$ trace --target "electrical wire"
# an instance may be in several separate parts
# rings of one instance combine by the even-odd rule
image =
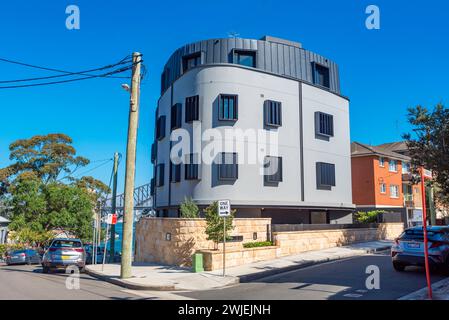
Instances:
[[[101,77],[106,77],[106,76],[124,72],[133,68],[134,64],[133,65],[124,67],[110,72],[98,75],[94,75],[73,79],[63,80],[57,81],[40,83],[28,84],[20,85],[4,86],[0,86],[0,89],[6,89],[19,88],[32,87],[49,85],[65,83],[78,81],[96,78]]]
[[[84,75],[93,76],[87,73],[91,72],[98,71],[112,68],[120,64],[114,64],[116,65],[111,65],[99,68],[84,71],[80,72],[67,72],[66,74],[49,76],[43,77],[30,78],[22,79],[8,80],[4,80],[0,81],[0,83],[13,83],[31,81],[43,80],[57,78],[66,77],[76,75]],[[130,78],[128,77],[120,77],[121,78]],[[107,77],[112,77],[110,76],[104,76]],[[118,78],[118,77],[114,77],[114,78]]]
[[[115,67],[115,66],[127,63],[132,62],[129,55],[128,55],[117,63],[99,68],[78,72],[73,72],[57,69],[45,67],[38,66],[25,63],[11,60],[10,59],[0,58],[0,61],[8,63],[15,64],[23,66],[43,70],[64,73],[64,75],[51,76],[45,77],[35,78],[23,79],[0,81],[0,83],[20,82],[25,81],[33,81],[37,80],[68,76],[73,75],[85,75],[92,76],[87,73],[91,72],[98,71]],[[130,78],[128,77],[119,77],[122,78]]]
[[[107,164],[114,159],[107,159],[106,161],[99,165],[93,168],[81,173],[74,176],[74,178],[77,178],[93,171],[101,167],[102,167]]]

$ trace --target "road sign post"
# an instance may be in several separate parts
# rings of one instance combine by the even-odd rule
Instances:
[[[231,209],[230,200],[219,200],[218,203],[218,215],[223,218],[223,277],[225,277],[226,253],[226,217],[230,216],[231,212]]]
[[[115,225],[117,221],[117,214],[109,214],[108,213],[106,222],[107,224],[106,231],[103,257],[102,270],[103,272],[107,253],[107,243],[108,239],[109,227],[111,225]]]
[[[426,203],[426,198],[425,177],[429,178],[429,173],[422,167],[420,168],[421,182],[422,204],[422,212],[423,226],[424,248],[425,264],[426,278],[428,290],[428,296],[431,301],[432,299],[432,289],[430,276],[430,272],[428,248],[427,224]],[[431,178],[431,173],[430,176]]]

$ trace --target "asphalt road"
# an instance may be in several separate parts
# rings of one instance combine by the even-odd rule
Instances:
[[[68,276],[63,272],[48,274],[43,274],[41,266],[35,265],[30,266],[26,265],[21,265],[7,266],[0,263],[0,300],[77,300],[84,299],[82,300],[128,299],[132,300],[139,299],[146,299],[148,300],[157,299],[158,297],[148,292],[134,292],[123,288],[97,279],[85,274],[79,274],[79,289],[68,289],[66,285]],[[73,288],[74,281],[69,279],[69,287]]]
[[[12,266],[0,265],[0,300],[9,299],[31,299],[68,300],[95,300],[114,299],[118,300],[127,299],[131,300],[140,299],[150,300],[157,299],[189,299],[212,300],[241,300],[262,299],[275,300],[279,299],[302,300],[394,300],[426,286],[425,275],[423,268],[410,268],[402,273],[394,271],[391,265],[391,259],[387,253],[381,253],[332,262],[280,274],[255,281],[217,290],[192,292],[167,292],[133,291],[97,279],[85,274],[80,275],[79,289],[68,289],[66,285],[68,275],[62,273],[43,274],[40,266]],[[378,266],[379,270],[380,289],[367,290],[365,283],[367,278],[366,268],[371,265]],[[431,278],[434,282],[445,278],[441,274],[433,273]]]
[[[420,289],[426,286],[425,273],[422,268],[412,267],[408,268],[402,273],[393,270],[389,253],[384,253],[369,255],[317,265],[303,269],[292,271],[258,280],[254,282],[241,284],[219,290],[183,293],[184,296],[196,299],[207,300],[211,299],[224,300],[266,299],[273,300],[384,300],[394,300]],[[371,265],[379,266],[380,283],[380,289],[367,290],[365,283],[367,278],[370,274],[366,274],[366,268]],[[436,273],[431,276],[432,281],[435,282],[444,279],[443,275]]]

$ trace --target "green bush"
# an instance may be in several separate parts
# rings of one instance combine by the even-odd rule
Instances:
[[[260,247],[273,246],[273,243],[269,241],[262,241],[258,242],[252,242],[244,243],[243,246],[245,248],[253,248]]]
[[[180,206],[181,216],[183,218],[198,218],[199,216],[199,209],[195,202],[190,198],[185,198],[183,202]]]
[[[370,211],[364,212],[366,211],[360,211],[355,214],[355,217],[358,223],[375,223],[377,222],[377,218],[380,214],[385,213],[385,211],[379,210],[372,210],[374,211]]]

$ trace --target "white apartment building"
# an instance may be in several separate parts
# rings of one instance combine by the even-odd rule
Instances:
[[[152,149],[152,159],[155,174],[152,184],[154,206],[160,216],[174,217],[179,215],[179,206],[185,197],[191,197],[201,208],[216,200],[229,199],[238,217],[272,217],[274,223],[352,223],[351,158],[350,151],[349,100],[340,94],[338,66],[328,59],[302,48],[301,43],[265,36],[260,40],[232,38],[206,40],[184,46],[173,53],[164,68],[161,78],[161,93],[156,112],[155,140]],[[181,155],[182,163],[173,163],[170,154],[180,140],[171,141],[171,135],[178,136],[189,132],[189,150]],[[226,136],[227,132],[244,132],[243,136],[232,141]],[[258,138],[265,133],[271,135],[276,140]],[[215,148],[211,151],[211,131],[214,135]],[[214,162],[204,161],[205,155],[213,158]],[[251,156],[263,161],[250,161]]]

